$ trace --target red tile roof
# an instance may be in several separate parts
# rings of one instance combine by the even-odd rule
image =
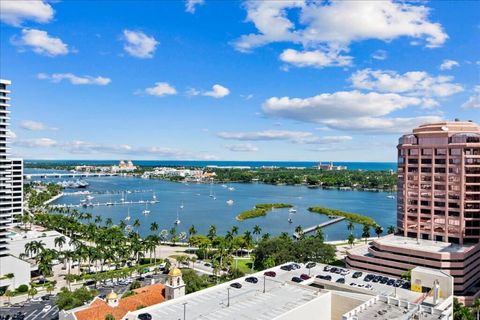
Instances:
[[[104,320],[108,314],[112,314],[116,320],[120,320],[127,312],[136,310],[140,307],[145,307],[160,303],[165,301],[164,290],[165,289],[164,285],[160,283],[133,290],[136,294],[125,298],[121,298],[117,307],[112,307],[107,304],[107,302],[99,298],[94,299],[87,308],[74,312],[74,314],[77,320]]]

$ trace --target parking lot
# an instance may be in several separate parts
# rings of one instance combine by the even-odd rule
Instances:
[[[395,295],[400,298],[410,301],[416,300],[421,294],[411,291],[408,282],[392,277],[384,277],[380,275],[364,272],[360,272],[355,270],[330,266],[317,263],[309,268],[307,268],[307,264],[296,264],[300,268],[289,270],[283,270],[279,267],[274,269],[277,274],[276,279],[282,281],[293,281],[300,284],[317,286],[319,284],[332,289],[335,287],[357,292],[369,293],[375,295]],[[369,277],[366,275],[372,275]]]
[[[8,319],[11,320],[33,320],[37,319],[50,320],[54,320],[58,319],[58,308],[55,304],[54,298],[47,300],[42,300],[39,296],[35,299],[31,299],[25,303],[14,306],[0,308],[0,320]],[[151,285],[152,280],[156,283],[160,282],[164,283],[167,275],[161,274],[149,274],[141,277],[133,278],[128,281],[121,281],[107,282],[103,284],[97,284],[98,296],[103,297],[113,290],[120,295],[127,291],[131,283],[135,280],[139,280],[142,286]],[[90,289],[95,287],[93,284],[88,286]]]

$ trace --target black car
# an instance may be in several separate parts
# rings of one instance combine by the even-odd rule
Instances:
[[[402,286],[403,285],[403,281],[399,279],[395,281],[394,286],[394,287],[398,287],[397,288]]]
[[[240,283],[236,282],[229,285],[232,287],[238,289],[242,288],[242,285]]]
[[[368,274],[364,277],[364,281],[367,282],[369,282],[373,280],[374,276],[375,275],[369,274]]]
[[[372,282],[377,283],[382,279],[382,276],[375,276],[372,280]]]
[[[410,289],[411,287],[411,283],[408,281],[406,281],[401,287],[401,288],[406,289]]]
[[[379,282],[382,284],[386,284],[388,282],[389,278],[387,277],[382,277]]]
[[[258,278],[254,277],[248,277],[244,280],[247,282],[255,284],[258,283]]]
[[[352,278],[357,278],[361,277],[363,273],[361,272],[355,272],[354,274],[353,272]]]
[[[333,273],[335,273],[336,272],[338,268],[334,267],[332,267],[332,269],[331,267],[329,271]]]
[[[337,283],[341,283],[344,284],[345,282],[345,278],[340,278],[336,280]]]
[[[90,286],[95,285],[96,281],[94,280],[89,280],[85,281],[83,285],[86,286]]]
[[[304,280],[299,277],[295,277],[297,276],[293,277],[292,277],[291,281],[298,283],[302,282]]]
[[[306,268],[310,269],[316,266],[316,263],[315,262],[311,262],[306,264]]]
[[[386,284],[389,286],[390,286],[394,285],[395,281],[394,279],[389,279]]]
[[[292,265],[284,265],[280,267],[281,270],[288,271],[292,271],[293,269]]]
[[[293,269],[294,270],[299,269],[302,267],[298,264],[295,263],[291,264],[291,265]]]
[[[141,313],[143,314],[139,314],[138,317],[139,320],[152,320],[152,316],[148,313]]]
[[[322,269],[325,271],[330,271],[331,267],[327,265],[328,266],[326,266]]]
[[[332,279],[333,278],[329,275],[327,275],[323,278],[326,280],[331,281]]]
[[[146,279],[144,278],[146,277],[140,276],[135,279],[139,281],[143,281]]]

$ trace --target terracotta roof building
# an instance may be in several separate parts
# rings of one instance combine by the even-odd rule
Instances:
[[[96,297],[88,306],[83,306],[67,311],[61,311],[59,315],[60,319],[69,320],[105,320],[105,317],[110,314],[114,316],[115,319],[121,319],[130,311],[134,311],[140,308],[150,306],[161,303],[165,301],[165,286],[159,283],[133,290],[136,294],[123,298],[119,298],[116,293],[112,292],[108,294],[105,300]]]

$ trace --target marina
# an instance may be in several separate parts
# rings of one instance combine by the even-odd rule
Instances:
[[[238,226],[240,234],[258,225],[265,234],[276,235],[286,232],[292,235],[297,227],[317,226],[331,220],[326,216],[309,213],[308,208],[314,206],[322,206],[370,216],[386,230],[391,225],[395,225],[395,215],[396,201],[389,200],[386,192],[346,191],[285,185],[280,186],[257,183],[242,183],[214,184],[181,183],[152,179],[144,179],[137,177],[113,176],[84,178],[90,185],[85,189],[63,189],[63,196],[51,202],[50,206],[68,207],[100,216],[105,220],[110,217],[116,225],[130,216],[130,223],[139,218],[141,225],[137,228],[142,237],[151,234],[150,225],[155,221],[159,226],[159,230],[170,230],[174,228],[180,233],[186,233],[193,224],[199,234],[206,234],[211,224],[217,227],[217,234],[224,234],[234,226]],[[257,203],[290,203],[294,208],[276,209],[266,216],[239,222],[234,219],[239,213],[254,207]],[[327,240],[345,240],[347,234],[347,224],[345,220],[322,227]],[[354,235],[360,239],[362,226],[355,225]],[[38,179],[38,181],[57,183],[61,178]],[[149,213],[145,214],[146,203]],[[95,197],[90,200],[86,197]]]

